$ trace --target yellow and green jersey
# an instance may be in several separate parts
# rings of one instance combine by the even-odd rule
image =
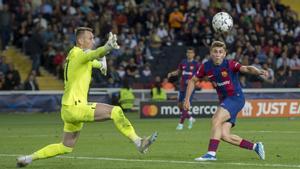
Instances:
[[[69,52],[65,62],[64,69],[64,93],[62,99],[62,105],[73,105],[79,103],[87,103],[87,98],[92,72],[92,68],[100,68],[101,64],[97,59],[104,56],[108,52],[104,47],[100,47],[95,50],[91,50],[87,52],[80,48],[75,45]]]
[[[161,88],[161,90],[159,94],[157,87],[156,89],[156,87],[152,89],[152,99],[155,101],[162,101],[167,100],[167,95],[165,91],[163,91],[165,90]]]

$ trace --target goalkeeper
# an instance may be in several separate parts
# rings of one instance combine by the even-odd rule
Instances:
[[[88,103],[87,98],[89,86],[91,80],[92,68],[99,68],[103,74],[106,74],[107,67],[106,64],[106,60],[104,56],[114,49],[119,49],[117,42],[117,36],[110,32],[108,40],[105,45],[94,50],[90,50],[94,47],[94,36],[91,29],[86,27],[80,27],[75,30],[76,38],[76,44],[70,51],[66,59],[64,70],[64,93],[62,98],[61,117],[64,122],[64,129],[62,141],[59,143],[49,145],[37,151],[30,155],[22,156],[17,159],[17,167],[24,167],[34,161],[72,152],[78,138],[84,122],[103,121],[112,119],[115,125],[121,133],[130,139],[141,153],[145,153],[149,146],[156,140],[157,132],[154,132],[151,136],[144,138],[139,137],[136,133],[132,125],[123,113],[122,109],[118,106],[114,106],[101,103]],[[103,59],[100,61],[96,60],[98,59]]]

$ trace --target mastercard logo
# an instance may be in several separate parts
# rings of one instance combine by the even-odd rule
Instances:
[[[153,117],[157,115],[158,111],[158,110],[157,106],[153,105],[144,105],[142,109],[143,115],[147,117]]]

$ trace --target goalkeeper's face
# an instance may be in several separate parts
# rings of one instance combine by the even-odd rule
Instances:
[[[85,31],[84,35],[82,37],[81,42],[82,40],[82,45],[83,49],[93,49],[95,43],[94,38],[94,37],[93,33],[89,31]]]

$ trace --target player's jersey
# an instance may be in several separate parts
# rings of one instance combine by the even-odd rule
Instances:
[[[221,65],[214,65],[212,60],[208,60],[208,61],[201,65],[196,74],[196,77],[201,78],[205,76],[207,76],[212,82],[216,88],[217,93],[220,101],[224,100],[226,97],[231,96],[236,96],[243,95],[239,80],[239,70],[241,66],[242,65],[237,62],[230,60],[224,59]]]
[[[91,79],[92,69],[93,67],[100,68],[100,62],[94,59],[104,56],[106,54],[106,50],[102,47],[95,50],[92,50],[88,52],[83,51],[83,49],[75,46],[69,52],[65,62],[64,73],[64,93],[62,99],[62,105],[74,105],[78,103],[87,103],[87,97],[90,83]]]
[[[199,67],[199,66],[198,62],[194,60],[190,62],[189,63],[187,59],[183,59],[179,65],[178,66],[178,71],[179,69],[181,73],[180,84],[180,91],[185,91],[187,87],[188,81],[190,79],[195,75]]]

